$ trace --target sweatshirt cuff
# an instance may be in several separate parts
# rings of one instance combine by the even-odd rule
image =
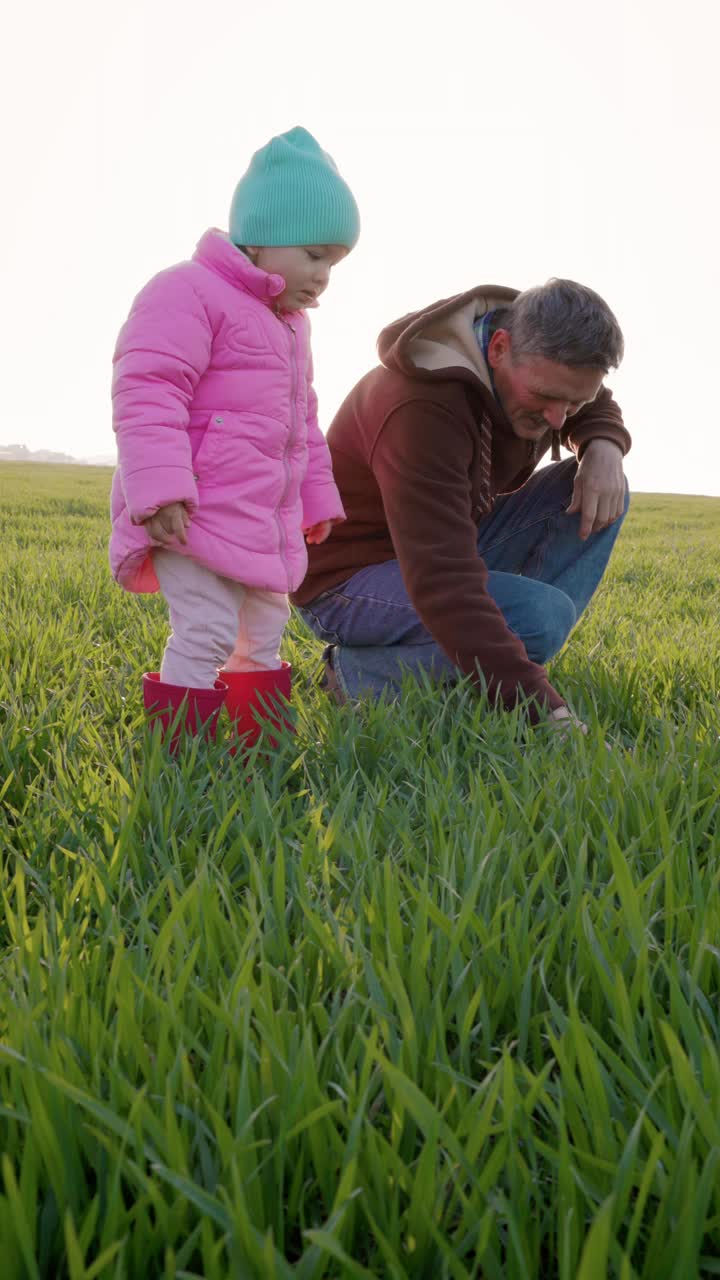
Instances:
[[[579,440],[574,440],[577,460],[581,461],[586,448],[594,440],[603,439],[608,440],[619,447],[623,458],[629,452],[630,446],[629,436],[623,429],[614,427],[608,424],[586,436],[581,434]]]
[[[528,719],[533,726],[537,725],[548,713],[567,705],[564,699],[548,683],[546,692],[539,691],[528,696],[526,705]]]

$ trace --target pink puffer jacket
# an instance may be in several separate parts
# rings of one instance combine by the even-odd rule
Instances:
[[[205,233],[192,260],[159,273],[138,295],[118,339],[114,360],[113,403],[120,461],[112,484],[110,561],[113,574],[124,588],[139,593],[159,590],[150,552],[153,544],[140,522],[171,501],[185,502],[192,516],[186,547],[176,549],[220,574],[245,584],[283,593],[297,589],[306,572],[307,560],[302,528],[322,520],[344,517],[325,440],[318,426],[309,342],[309,324],[304,311],[276,315],[272,303],[286,286],[282,277],[259,270],[220,231]]]

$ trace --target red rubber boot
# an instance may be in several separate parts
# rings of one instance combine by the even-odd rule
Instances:
[[[295,732],[286,707],[291,698],[291,665],[284,661],[280,669],[237,672],[222,668],[218,673],[220,678],[228,687],[225,704],[238,737],[243,738],[243,745],[247,750],[256,743],[265,723],[272,724],[278,731],[287,730]],[[277,744],[277,738],[268,737],[268,745],[274,748]],[[237,746],[230,750],[235,753]]]
[[[183,729],[192,734],[203,733],[206,738],[215,739],[218,716],[228,691],[227,686],[222,680],[216,680],[213,688],[190,688],[161,682],[159,672],[148,672],[143,675],[143,693],[145,709],[162,725],[164,738],[166,738],[182,705],[185,711],[173,730],[168,749],[174,754],[177,750]]]

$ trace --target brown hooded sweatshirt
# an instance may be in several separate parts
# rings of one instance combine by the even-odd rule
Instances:
[[[337,412],[327,436],[335,478],[348,517],[323,544],[309,547],[309,573],[291,600],[301,607],[368,566],[397,558],[410,600],[430,634],[461,671],[477,679],[479,670],[493,699],[498,693],[507,708],[526,697],[554,709],[565,702],[549,682],[544,668],[529,660],[523,642],[513,633],[487,590],[487,569],[477,550],[477,524],[491,507],[494,496],[516,490],[528,480],[541,456],[553,445],[553,457],[559,456],[553,430],[534,443],[515,437],[493,392],[490,376],[472,324],[489,310],[511,305],[518,291],[498,286],[482,286],[400,319],[383,330],[377,342],[381,363],[355,386]],[[631,442],[619,408],[605,386],[594,400],[567,420],[559,440],[580,459],[589,440],[602,437],[614,441],[626,454]]]

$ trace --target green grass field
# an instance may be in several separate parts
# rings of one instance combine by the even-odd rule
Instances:
[[[468,690],[410,690],[402,705],[336,710],[315,687],[319,648],[296,622],[285,647],[296,668],[298,735],[247,774],[224,746],[187,742],[175,763],[145,729],[139,677],[159,662],[167,627],[160,597],[130,598],[111,582],[106,559],[109,472],[88,468],[0,467],[0,1276],[65,1280],[379,1277],[667,1280],[720,1275],[720,579],[720,499],[637,497],[599,596],[551,673],[592,729],[565,742],[541,728],[529,737],[517,716],[494,714]]]

